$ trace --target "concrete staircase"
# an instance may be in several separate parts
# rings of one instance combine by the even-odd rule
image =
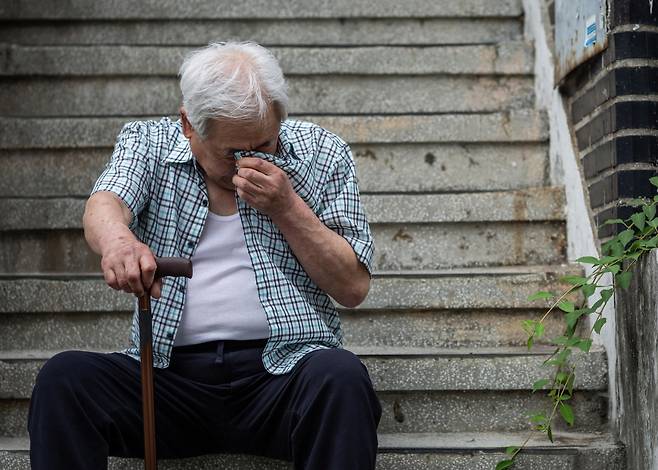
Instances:
[[[0,469],[29,469],[26,416],[35,374],[44,362],[59,350],[76,349],[109,351],[123,348],[129,336],[131,297],[110,291],[99,274],[99,259],[87,249],[80,226],[85,197],[108,157],[122,123],[130,120],[176,114],[179,100],[176,72],[183,53],[191,47],[229,38],[252,39],[272,48],[289,78],[292,114],[332,129],[352,144],[365,208],[376,239],[376,275],[368,299],[356,309],[341,309],[347,348],[358,354],[369,370],[385,410],[380,426],[378,469],[493,469],[506,446],[522,443],[528,430],[527,412],[545,409],[550,402],[530,391],[532,382],[548,375],[541,365],[549,349],[544,342],[528,353],[519,321],[541,316],[543,304],[526,300],[536,290],[560,290],[559,277],[581,270],[565,263],[564,192],[547,186],[547,118],[534,109],[532,46],[523,39],[520,0],[318,1],[176,1],[106,2],[17,0],[0,4],[0,409]],[[622,469],[623,449],[608,435],[606,356],[596,348],[589,354],[574,354],[579,372],[573,404],[577,417],[575,427],[558,426],[554,445],[541,435],[531,441],[517,468],[552,470]],[[240,455],[216,455],[160,463],[161,469],[291,469],[288,463]],[[110,469],[142,469],[140,460],[110,458]],[[547,337],[562,333],[559,322],[548,320]]]

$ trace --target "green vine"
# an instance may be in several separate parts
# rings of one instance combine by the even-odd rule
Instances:
[[[523,329],[528,334],[527,347],[531,350],[535,340],[544,337],[544,321],[553,311],[561,312],[567,327],[563,335],[550,340],[557,347],[542,365],[555,367],[552,377],[539,379],[532,386],[532,393],[547,389],[547,395],[553,403],[548,411],[529,414],[532,431],[520,446],[512,446],[505,448],[506,458],[497,463],[495,470],[505,470],[513,467],[517,456],[525,447],[532,435],[538,432],[545,433],[553,443],[553,423],[558,413],[568,426],[573,426],[575,419],[573,408],[567,403],[573,396],[576,368],[567,361],[574,347],[588,353],[591,347],[593,331],[599,335],[606,322],[603,312],[617,287],[625,290],[629,287],[632,275],[630,270],[643,254],[658,246],[658,220],[656,216],[657,194],[651,199],[633,199],[626,204],[640,209],[625,220],[617,219],[606,220],[603,225],[624,224],[624,230],[601,246],[602,258],[590,256],[579,258],[577,262],[595,267],[588,277],[566,276],[560,279],[571,286],[557,298],[539,321],[527,320],[522,322]],[[596,319],[585,338],[576,335],[577,328],[584,316],[595,315]],[[529,301],[554,299],[558,296],[551,292],[539,291],[528,297]],[[613,277],[613,285],[601,285],[601,280],[609,272]],[[600,298],[588,307],[588,299],[598,292]],[[658,176],[650,179],[652,185],[658,187]],[[571,299],[577,296],[581,299],[577,306]]]

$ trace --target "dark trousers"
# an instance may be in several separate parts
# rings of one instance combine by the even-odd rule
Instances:
[[[302,358],[289,374],[271,375],[263,367],[261,356],[265,340],[236,341],[232,340],[174,348],[170,368],[154,370],[157,448],[158,459],[186,457],[216,453],[243,453],[266,456],[294,462],[294,469],[317,470],[374,470],[378,442],[376,432],[382,410],[366,368],[354,354],[344,349],[325,349],[311,352]],[[32,470],[92,470],[107,469],[107,456],[144,457],[140,363],[123,354],[68,351],[53,356],[39,372],[31,398],[28,422]]]

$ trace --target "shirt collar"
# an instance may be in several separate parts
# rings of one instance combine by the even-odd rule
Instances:
[[[171,152],[164,158],[164,163],[184,163],[193,160],[193,155],[191,151],[188,139],[181,135],[181,139]]]

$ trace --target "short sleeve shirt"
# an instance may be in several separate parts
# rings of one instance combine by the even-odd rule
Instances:
[[[182,131],[181,122],[164,118],[159,121],[140,121],[126,124],[118,136],[111,159],[91,192],[111,191],[120,197],[133,214],[130,229],[159,257],[177,256],[192,259],[208,214],[208,194],[205,181]],[[262,358],[265,369],[273,374],[286,374],[305,354],[318,349],[342,347],[343,337],[338,313],[331,300],[307,275],[280,231],[268,216],[251,207],[235,193],[235,197],[249,255],[253,266],[259,299],[266,313],[269,329],[269,336]],[[360,200],[354,162],[349,146],[336,135],[312,123],[286,119],[281,126],[276,154],[239,151],[237,157],[249,155],[266,159],[286,172],[295,191],[313,211],[321,222],[347,240],[372,277],[373,239]],[[174,340],[185,303],[187,278],[164,278],[161,298],[152,300],[153,330],[153,364],[159,368],[168,367]],[[120,352],[139,360],[139,333],[138,310],[135,304],[129,347]]]

